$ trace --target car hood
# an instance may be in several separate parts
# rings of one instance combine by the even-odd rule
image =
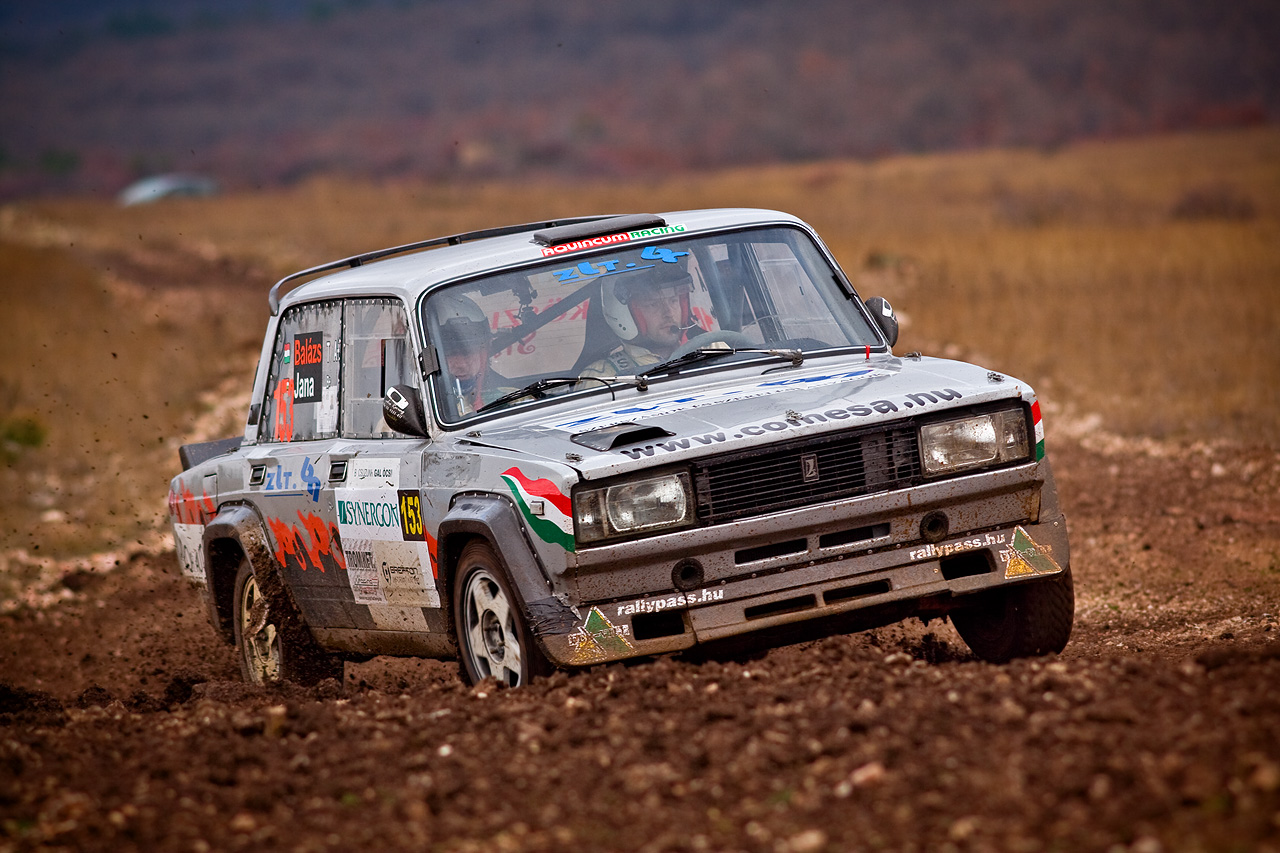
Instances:
[[[588,480],[716,454],[766,446],[782,441],[931,414],[1001,399],[1031,398],[1033,393],[1025,383],[964,362],[927,358],[887,357],[842,363],[812,359],[800,368],[733,370],[655,383],[647,392],[623,387],[614,400],[536,410],[536,417],[502,419],[470,433],[463,441],[569,464]]]

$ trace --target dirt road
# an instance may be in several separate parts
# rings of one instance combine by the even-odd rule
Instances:
[[[172,553],[142,553],[114,570],[67,575],[71,597],[45,610],[22,609],[0,618],[0,850],[753,850],[1006,850],[1280,851],[1280,462],[1275,453],[1236,447],[1179,447],[1100,438],[1090,431],[1052,441],[1051,447],[1070,520],[1079,606],[1074,637],[1062,656],[995,666],[974,660],[947,623],[911,624],[776,650],[758,659],[730,661],[661,660],[555,676],[518,691],[464,688],[449,664],[381,660],[348,668],[346,685],[266,691],[240,684],[231,652],[216,639],[194,595],[177,576]]]

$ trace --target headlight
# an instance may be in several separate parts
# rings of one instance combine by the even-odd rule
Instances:
[[[990,465],[1016,461],[1027,457],[1029,453],[1025,414],[1020,408],[921,426],[921,449],[924,475],[931,476],[957,472]]]
[[[689,475],[685,471],[663,476],[628,481],[603,487],[578,491],[574,497],[576,537],[581,542],[592,542],[618,536],[679,526],[692,522],[693,502]]]

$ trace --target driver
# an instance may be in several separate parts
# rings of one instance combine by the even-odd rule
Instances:
[[[667,359],[678,346],[686,341],[690,330],[702,331],[691,318],[690,301],[692,278],[686,270],[676,265],[660,264],[645,270],[611,276],[604,280],[602,291],[602,310],[608,325],[622,342],[607,355],[585,368],[579,376],[589,378],[604,378],[635,373],[637,369],[653,365]]]
[[[451,402],[458,415],[465,415],[515,389],[512,382],[495,371],[489,364],[490,354],[491,334],[486,315],[473,300],[460,294],[443,293],[433,301],[445,364],[445,376]]]

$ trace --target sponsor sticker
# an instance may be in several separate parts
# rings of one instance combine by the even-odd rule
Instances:
[[[604,428],[631,420],[638,416],[669,414],[725,403],[757,398],[787,390],[794,386],[816,387],[858,379],[867,379],[891,376],[891,372],[873,368],[865,368],[793,379],[769,380],[748,388],[736,387],[717,392],[693,394],[673,399],[625,406],[597,415],[551,424],[554,429],[579,430],[585,427]],[[850,417],[852,413],[846,412],[842,417]]]
[[[278,463],[264,470],[261,489],[277,497],[307,495],[313,503],[318,503],[323,483],[315,470],[314,464],[309,457],[303,457],[300,468],[296,470]]]
[[[990,533],[954,542],[938,544],[930,544],[918,549],[914,549],[908,552],[908,560],[916,560],[933,559],[982,548],[1001,546],[1007,542],[1008,534],[1003,533]],[[1002,560],[1007,561],[1002,552]]]
[[[1005,578],[1059,573],[1063,570],[1052,557],[1052,549],[1048,546],[1037,544],[1020,525],[1015,529],[1010,547],[1000,552],[1001,559],[1006,563]]]
[[[344,543],[348,567],[348,580],[356,603],[386,605],[398,607],[440,607],[441,601],[433,579],[424,572],[425,546],[418,543],[365,539]]]
[[[293,403],[309,403],[321,401],[324,352],[323,332],[309,332],[295,336],[293,345],[292,358],[294,368],[293,391]]]
[[[683,225],[674,225],[599,236],[541,248],[542,257],[553,257],[560,255],[655,237],[684,233],[687,227]]]
[[[378,581],[388,604],[400,607],[440,607],[440,593],[436,590],[435,579],[427,576],[421,567],[428,565],[427,548],[421,542],[374,542],[373,556],[378,572]]]
[[[637,614],[652,613],[684,607],[695,606],[722,600],[724,596],[724,589],[704,589],[699,591],[653,599],[638,599],[630,603],[617,605],[615,616],[627,616]]]
[[[378,574],[377,563],[374,551],[374,540],[358,539],[343,542],[348,572],[348,580],[355,602],[361,604],[386,604],[386,599],[382,592]]]
[[[349,582],[356,601],[360,603],[415,607],[440,607],[440,598],[436,585],[435,540],[427,534],[423,525],[419,492],[384,488],[335,489],[338,528],[348,562]],[[361,566],[358,573],[351,568],[356,562]]]
[[[426,560],[424,547],[415,543],[390,542],[375,540],[357,540],[344,546],[348,569],[348,581],[355,603],[399,607],[441,607],[441,599],[433,577],[428,577],[422,567]]]
[[[343,537],[351,536],[357,538],[375,539],[385,541],[399,541],[403,539],[398,494],[396,490],[386,489],[335,489],[335,498],[339,531]]]
[[[1062,570],[1053,558],[1051,547],[1036,543],[1023,527],[1019,526],[1014,529],[1012,536],[1006,532],[988,533],[951,542],[927,545],[907,552],[908,559],[912,561],[941,558],[959,553],[988,548],[997,548],[997,555],[1005,568],[1004,575],[1006,579],[1031,575],[1059,574]]]
[[[336,384],[331,384],[324,387],[319,406],[316,411],[314,434],[318,436],[336,433],[338,424],[339,404],[338,388]]]
[[[348,483],[354,486],[362,488],[387,488],[396,489],[399,485],[400,464],[398,459],[390,458],[376,458],[372,459],[358,458],[351,461],[348,472]]]
[[[573,651],[572,664],[588,664],[626,656],[634,652],[634,647],[628,638],[630,627],[626,625],[614,626],[598,607],[593,607],[582,625],[566,637]]]
[[[733,440],[802,428],[810,424],[838,421],[896,412],[901,408],[910,409],[961,398],[961,393],[950,388],[931,392],[917,392],[892,400],[878,400],[867,403],[829,409],[819,412],[789,414],[786,419],[776,419],[760,423],[741,425],[731,430]],[[695,445],[708,445],[726,441],[726,431],[721,431],[637,446],[617,448],[616,452],[634,459],[653,456],[657,453],[671,453],[688,449]],[[809,462],[804,462],[806,482],[820,477],[816,457]]]

